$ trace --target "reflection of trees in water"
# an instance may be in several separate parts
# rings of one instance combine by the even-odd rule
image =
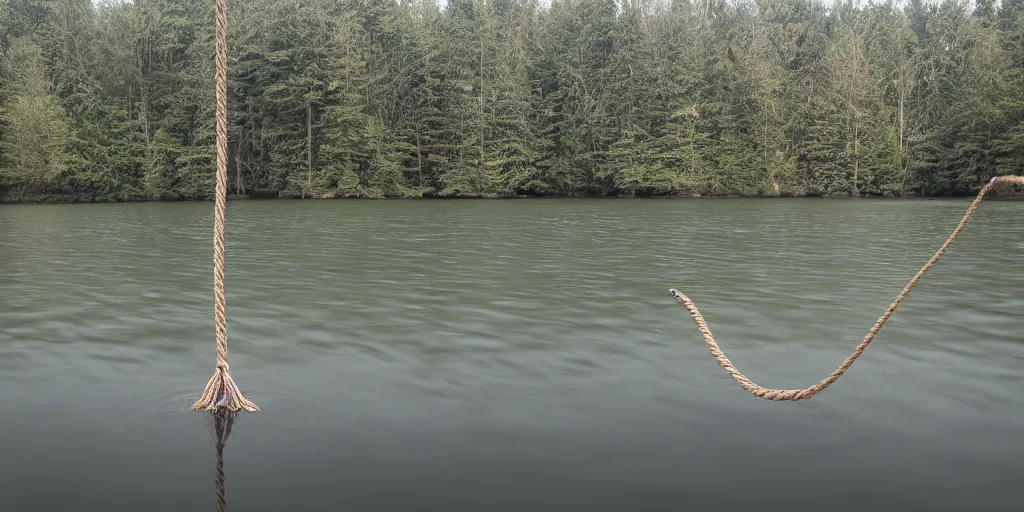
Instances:
[[[219,408],[207,414],[207,428],[215,446],[215,472],[216,512],[222,512],[226,511],[226,502],[224,480],[224,474],[223,451],[238,413],[237,411],[231,411],[225,408]]]

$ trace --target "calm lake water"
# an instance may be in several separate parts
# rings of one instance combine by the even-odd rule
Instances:
[[[752,380],[770,387],[805,387],[836,367],[959,220],[967,201],[802,200],[266,201],[229,202],[226,281],[231,375],[263,412],[240,415],[224,452],[228,510],[448,511],[826,510],[1020,510],[1024,486],[1024,202],[985,202],[955,245],[909,296],[873,344],[844,377],[810,402],[774,403],[751,398],[716,365],[684,309],[667,292],[675,286],[695,300],[727,354]],[[202,413],[188,411],[214,369],[211,203],[0,206],[0,510],[194,511],[214,509],[214,448]]]

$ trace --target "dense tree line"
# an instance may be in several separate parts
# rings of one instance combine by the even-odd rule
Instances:
[[[1024,173],[1024,0],[885,3],[823,2],[816,0],[555,0],[541,7],[535,0],[448,0],[442,9],[432,0],[229,0],[229,189],[238,194],[296,196],[724,195],[924,195],[972,193],[993,174]],[[210,198],[215,169],[213,1],[147,0],[93,4],[92,0],[0,0],[0,199],[85,201]]]

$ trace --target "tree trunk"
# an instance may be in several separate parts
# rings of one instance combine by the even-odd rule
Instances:
[[[415,132],[417,152],[417,166],[419,183],[419,187],[422,188],[423,186],[423,170],[422,151],[422,147],[420,139],[420,124],[417,122]]]
[[[859,127],[855,119],[854,122],[854,164],[853,187],[853,196],[856,197],[860,196],[857,183],[859,167],[859,142],[858,129]]]
[[[904,107],[905,93],[904,70],[902,65],[899,70],[900,89],[899,108],[899,148],[901,159],[902,159],[904,152],[904,134],[905,126]]]
[[[242,156],[243,130],[240,126],[239,131],[238,140],[235,153],[235,185],[236,195],[241,194],[241,180],[242,182],[241,174]]]
[[[691,144],[691,176],[696,176],[696,167],[695,138],[695,129],[696,121],[691,120],[690,140]]]
[[[485,113],[484,90],[484,41],[486,26],[481,32],[480,40],[479,57],[480,87],[479,95],[480,111],[480,157],[479,168],[481,171],[485,170],[485,130],[486,124]],[[484,183],[478,183],[478,187],[482,191],[484,187]],[[478,176],[481,174],[478,171]]]
[[[311,185],[311,179],[313,163],[312,152],[312,139],[311,116],[312,114],[311,101],[307,101],[307,190],[312,196]]]

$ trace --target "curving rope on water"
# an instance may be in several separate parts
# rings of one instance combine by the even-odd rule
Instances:
[[[938,260],[959,234],[982,201],[985,194],[997,183],[1024,185],[1024,176],[1000,176],[991,179],[980,191],[968,208],[956,227],[933,256],[917,273],[903,289],[854,350],[829,376],[808,388],[783,390],[765,388],[753,382],[739,371],[725,355],[720,348],[702,316],[689,298],[675,289],[670,289],[670,293],[686,308],[696,323],[706,345],[721,367],[743,388],[756,397],[776,401],[796,401],[810,398],[823,390],[834,382],[849,369],[857,358],[861,355],[909,292]]]
[[[226,111],[226,0],[216,0],[216,127],[217,161],[214,232],[214,281],[217,364],[214,374],[208,383],[201,398],[192,406],[192,410],[212,410],[223,408],[233,411],[243,409],[249,412],[255,412],[260,410],[257,406],[245,398],[229,374],[229,366],[227,362],[227,342],[226,311],[224,291],[224,224],[226,193],[227,134]]]

